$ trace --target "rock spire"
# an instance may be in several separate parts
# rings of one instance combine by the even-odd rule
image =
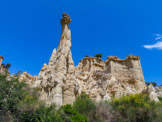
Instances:
[[[74,67],[74,63],[72,58],[71,47],[71,33],[69,25],[72,21],[67,13],[63,13],[61,21],[62,29],[60,41],[57,49],[58,50],[54,49],[50,59],[48,65],[44,64],[33,86],[40,88],[40,92],[39,99],[44,101],[48,104],[55,103],[57,107],[66,104],[73,104],[77,95],[85,93],[89,96],[96,101],[105,100],[110,100],[114,97],[118,97],[130,94],[139,93],[146,89],[146,87],[142,70],[140,62],[140,57],[132,55],[128,55],[125,59],[120,59],[116,56],[109,56],[105,62],[102,59],[94,57],[86,57],[79,62],[78,66]]]
[[[46,101],[47,104],[50,104],[55,103],[57,107],[59,107],[64,104],[62,103],[67,103],[72,104],[75,99],[75,96],[72,89],[75,83],[74,74],[74,65],[71,53],[71,32],[68,25],[70,24],[71,20],[68,14],[64,13],[63,14],[61,21],[62,29],[60,41],[56,52],[56,49],[54,49],[48,64],[48,66],[44,64],[40,72],[36,81],[36,86],[39,86],[41,90],[40,95],[40,99]],[[70,90],[69,87],[69,86],[71,86]]]

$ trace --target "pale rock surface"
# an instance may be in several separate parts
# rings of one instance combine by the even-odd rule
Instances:
[[[156,86],[155,88],[155,92],[156,92],[158,97],[162,97],[162,86]]]
[[[151,101],[152,100],[156,102],[159,102],[158,96],[155,89],[151,83],[147,88],[147,93],[149,93],[149,97]]]
[[[146,87],[142,70],[139,59],[141,58],[132,55],[128,55],[127,58],[122,60],[115,56],[108,57],[108,58],[105,62],[99,58],[91,57],[86,57],[82,59],[78,66],[75,69],[75,71],[76,81],[79,87],[78,94],[84,93],[88,94],[91,98],[97,101],[104,100],[105,98],[110,99],[113,97],[117,97],[118,98],[124,95],[126,95],[138,93],[142,92]]]
[[[38,76],[33,76],[26,72],[23,72],[21,76],[20,74],[19,81],[24,81],[28,84],[30,85],[28,86],[32,86],[34,83],[37,77]]]
[[[63,13],[63,18],[61,19],[62,29],[61,38],[56,52],[55,48],[54,50],[49,61],[48,67],[47,65],[44,65],[41,71],[38,76],[37,80],[36,81],[36,85],[34,86],[39,86],[40,90],[41,90],[40,95],[40,99],[45,101],[48,105],[49,104],[55,103],[57,107],[59,107],[64,104],[72,104],[75,100],[74,87],[75,83],[74,72],[74,64],[72,59],[71,50],[71,32],[68,26],[71,21],[70,17],[67,14]]]
[[[110,100],[114,97],[120,97],[124,95],[139,93],[143,91],[146,87],[142,70],[140,62],[140,57],[132,55],[128,55],[125,59],[120,59],[116,56],[112,56],[108,57],[106,61],[103,61],[102,59],[94,57],[86,57],[79,62],[78,66],[74,67],[74,63],[72,58],[71,49],[71,32],[68,25],[71,21],[70,17],[64,13],[61,20],[62,28],[61,38],[58,46],[57,51],[54,49],[50,59],[48,65],[44,64],[33,86],[39,88],[40,92],[39,99],[44,101],[48,104],[55,103],[57,107],[67,104],[72,104],[75,100],[76,96],[81,95],[79,94],[85,93],[89,96],[96,101],[105,100]]]
[[[55,60],[56,50],[56,48],[54,48],[54,49],[51,56],[48,64],[49,68],[53,68],[56,58]]]
[[[2,62],[4,58],[3,56],[0,56],[0,73],[2,73],[3,69]]]
[[[132,55],[128,55],[125,60],[124,58],[123,60],[118,58],[118,57],[111,56],[107,58],[106,65],[106,70],[113,75],[116,79],[122,83],[125,83],[123,84],[127,86],[125,87],[136,88],[134,89],[138,92],[142,92],[146,87],[143,74],[140,62],[140,57]]]
[[[0,72],[1,74],[5,74],[5,71],[9,72],[7,73],[10,74],[8,69],[2,64],[2,62],[4,58],[3,56],[0,56]]]
[[[2,63],[2,62],[4,58],[3,56],[0,56],[0,67]]]

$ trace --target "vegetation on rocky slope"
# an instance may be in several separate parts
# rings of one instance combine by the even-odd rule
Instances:
[[[37,96],[37,90],[32,90],[23,82],[19,82],[17,78],[8,78],[8,74],[2,75],[0,73],[0,120],[6,122],[6,121],[27,122],[160,122],[162,119],[162,99],[159,97],[160,102],[156,103],[156,102],[150,100],[147,94],[137,94],[126,96],[119,98],[115,98],[111,101],[103,101],[96,103],[85,94],[77,97],[73,105],[65,105],[57,110],[55,105],[47,106],[42,102],[38,101]]]

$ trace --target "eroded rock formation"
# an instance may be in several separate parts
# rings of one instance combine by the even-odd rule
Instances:
[[[104,61],[98,58],[92,57],[87,57],[83,58],[77,67],[75,69],[76,82],[79,84],[79,94],[84,93],[88,94],[90,96],[97,101],[108,99],[110,99],[113,97],[121,97],[121,96],[130,94],[139,93],[146,88],[143,74],[142,69],[140,63],[140,58],[136,56],[130,55],[128,55],[125,60],[124,58],[123,60],[115,56],[112,56],[108,57],[106,61]]]
[[[44,64],[40,72],[36,81],[36,85],[34,86],[38,86],[40,89],[41,90],[40,95],[40,99],[46,101],[47,104],[55,103],[58,107],[64,104],[72,104],[75,99],[75,96],[73,91],[75,82],[74,73],[74,64],[72,59],[71,50],[71,32],[68,25],[70,24],[71,20],[68,14],[63,13],[63,17],[61,20],[62,30],[61,37],[57,50],[57,52],[55,48],[54,50],[49,61],[49,63],[48,65]]]
[[[23,72],[21,76],[19,77],[19,81],[24,81],[28,84],[30,85],[28,86],[32,86],[34,83],[37,77],[38,76],[33,76],[26,72]]]
[[[74,63],[72,58],[71,49],[71,32],[68,25],[70,24],[71,20],[68,14],[63,13],[63,18],[61,19],[62,31],[60,41],[57,49],[58,50],[54,49],[48,64],[44,64],[38,76],[34,82],[29,81],[33,83],[32,87],[35,87],[39,88],[39,99],[44,101],[48,104],[55,103],[57,107],[66,104],[73,104],[77,95],[85,93],[89,96],[96,101],[105,100],[110,100],[114,97],[120,97],[124,95],[139,93],[147,89],[145,83],[143,74],[140,62],[140,57],[132,55],[128,55],[125,59],[120,59],[115,56],[109,56],[106,61],[96,57],[86,57],[79,62],[78,66],[74,67]],[[157,99],[151,96],[153,99]],[[150,96],[152,93],[150,91]],[[159,89],[161,88],[156,88]]]
[[[0,56],[0,72],[1,74],[3,69],[1,68],[3,68],[2,63],[2,62],[4,58],[3,56]]]
[[[1,74],[5,74],[7,71],[9,75],[9,71],[8,68],[4,65],[6,64],[2,64],[2,62],[4,59],[4,57],[2,56],[0,56],[0,72]]]

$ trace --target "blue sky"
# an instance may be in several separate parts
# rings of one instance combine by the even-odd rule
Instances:
[[[11,73],[14,73],[20,70],[22,71],[26,71],[33,75],[38,74],[43,64],[48,62],[53,49],[57,47],[58,45],[61,33],[61,28],[60,21],[63,12],[68,13],[72,19],[70,26],[72,34],[72,54],[75,65],[77,65],[82,58],[86,55],[94,56],[97,53],[103,53],[103,59],[106,60],[107,56],[117,56],[123,59],[129,54],[133,54],[141,57],[141,63],[146,82],[157,82],[158,84],[162,84],[162,13],[162,0],[0,0],[0,55],[5,57],[4,63],[9,63],[12,65],[10,69]]]

